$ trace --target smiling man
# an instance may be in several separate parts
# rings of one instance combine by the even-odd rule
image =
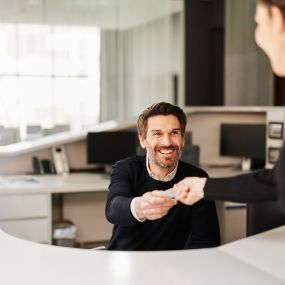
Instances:
[[[146,149],[146,156],[133,156],[117,162],[112,168],[111,181],[109,188],[106,207],[106,217],[114,226],[112,235],[108,249],[115,250],[167,250],[212,247],[220,245],[220,237],[218,221],[214,202],[203,200],[191,207],[184,205],[173,198],[170,189],[179,181],[185,177],[189,176],[208,177],[204,171],[192,165],[179,161],[184,144],[184,138],[187,119],[182,109],[169,103],[162,102],[153,105],[146,109],[139,117],[137,127],[141,146]]]

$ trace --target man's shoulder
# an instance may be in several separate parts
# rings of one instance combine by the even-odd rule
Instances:
[[[208,177],[208,176],[207,172],[203,170],[203,169],[193,165],[192,164],[181,161],[179,161],[179,166],[182,172],[186,174],[188,176],[204,177]]]
[[[128,157],[124,159],[118,161],[113,165],[116,167],[128,167],[135,168],[143,166],[145,163],[146,157],[144,156],[139,156],[135,155],[135,156]]]

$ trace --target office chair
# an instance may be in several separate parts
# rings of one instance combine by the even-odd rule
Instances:
[[[0,144],[1,146],[6,145],[12,144],[20,141],[20,133],[19,128],[1,128],[0,133]]]
[[[256,234],[281,226],[285,224],[285,212],[280,208],[279,201],[274,201],[272,202],[266,202],[254,204],[248,204],[247,207],[247,236],[250,236]]]
[[[185,145],[182,153],[181,156],[180,160],[184,162],[189,163],[198,167],[199,166],[199,162],[200,148],[198,145]]]

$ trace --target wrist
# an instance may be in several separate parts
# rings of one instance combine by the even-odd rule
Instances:
[[[134,205],[134,209],[137,216],[140,220],[144,220],[146,219],[145,215],[144,215],[141,207],[141,203],[142,199],[141,197],[137,197],[136,199],[135,197]]]

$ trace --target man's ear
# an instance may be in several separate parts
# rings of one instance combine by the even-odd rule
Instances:
[[[142,148],[145,149],[146,147],[145,143],[145,139],[140,135],[139,136],[139,141]]]
[[[182,143],[182,147],[186,146],[185,145],[185,134],[184,134]]]
[[[283,15],[281,11],[278,7],[274,6],[273,6],[269,8],[271,9],[271,15],[272,25],[274,33],[284,33],[285,31],[285,21]]]

